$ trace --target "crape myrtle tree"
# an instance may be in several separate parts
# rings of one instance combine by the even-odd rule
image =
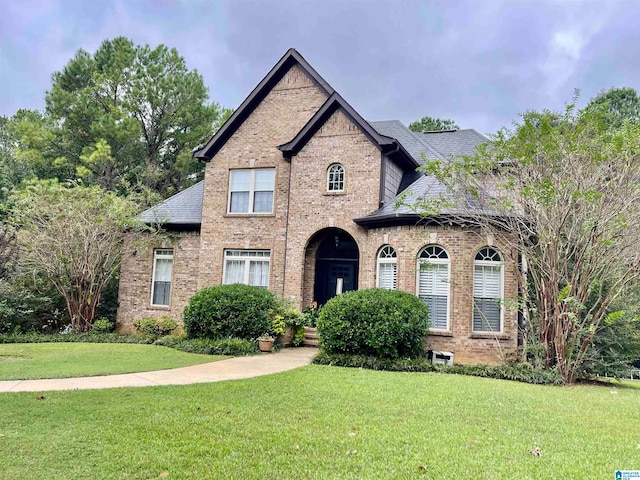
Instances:
[[[17,231],[20,259],[18,267],[23,274],[30,274],[48,279],[65,301],[74,332],[90,331],[103,289],[119,268],[124,246],[125,230],[134,231],[139,227],[131,220],[137,211],[137,204],[96,186],[66,185],[54,180],[30,180],[19,190],[15,190],[8,202],[10,207],[10,219]]]
[[[414,207],[428,215],[443,210],[466,212],[459,220],[474,225],[480,232],[498,234],[520,256],[523,294],[520,300],[529,331],[537,337],[542,362],[549,368],[556,368],[569,383],[575,381],[598,330],[622,316],[621,312],[611,310],[612,304],[640,275],[640,125],[627,121],[618,129],[612,129],[605,110],[591,106],[580,111],[570,104],[563,113],[528,111],[512,129],[502,129],[475,155],[448,162],[437,160],[427,162],[424,170],[445,185],[451,196],[417,203]]]

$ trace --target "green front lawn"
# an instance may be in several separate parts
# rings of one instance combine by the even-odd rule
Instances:
[[[561,387],[539,386],[499,380],[434,373],[394,373],[314,365],[289,372],[246,380],[197,385],[84,391],[0,394],[0,477],[6,480],[29,478],[70,479],[290,479],[458,479],[577,479],[614,478],[615,469],[640,469],[640,391],[636,389],[592,386]]]
[[[150,345],[126,344],[60,343],[40,343],[38,344],[0,344],[0,380],[59,378],[128,373],[174,368],[213,361],[226,357],[187,353],[165,347]]]

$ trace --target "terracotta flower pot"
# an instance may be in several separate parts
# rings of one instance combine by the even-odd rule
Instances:
[[[272,339],[258,339],[258,343],[259,349],[262,352],[271,352],[273,347],[274,339],[270,338]]]

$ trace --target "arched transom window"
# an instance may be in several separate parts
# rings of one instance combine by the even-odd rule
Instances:
[[[443,248],[437,245],[429,245],[422,249],[418,255],[417,266],[417,296],[424,301],[428,307],[431,324],[431,328],[442,330],[449,330],[449,307],[450,263],[448,254]]]
[[[496,249],[489,247],[484,247],[476,254],[474,262],[474,293],[473,332],[483,332],[502,333],[502,322],[503,313],[502,308],[503,300],[503,264],[501,256]]]
[[[385,245],[379,251],[377,259],[377,287],[380,288],[395,290],[397,287],[397,255],[395,249],[389,245]]]
[[[344,191],[344,178],[345,174],[343,165],[337,163],[330,166],[327,171],[327,192],[340,192]]]

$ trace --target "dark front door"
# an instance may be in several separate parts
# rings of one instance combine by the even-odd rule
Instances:
[[[340,234],[330,234],[321,243],[318,249],[316,257],[315,286],[314,291],[315,299],[319,305],[323,305],[330,299],[339,294],[357,289],[358,263],[359,252],[355,241],[345,232],[341,230]]]
[[[349,291],[356,290],[356,271],[357,261],[325,260],[318,260],[316,264],[316,269],[315,298],[319,305],[322,305],[335,296]]]

